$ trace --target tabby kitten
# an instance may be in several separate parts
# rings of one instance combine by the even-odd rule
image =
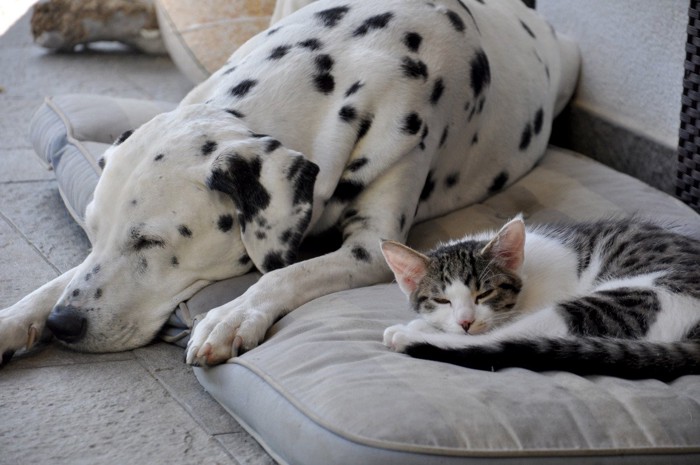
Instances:
[[[393,241],[381,242],[382,252],[400,287],[421,317],[407,324],[388,327],[383,335],[385,345],[414,357],[440,361],[483,370],[496,370],[507,367],[521,367],[537,371],[562,370],[584,375],[599,374],[635,379],[652,378],[671,380],[686,374],[700,374],[700,242],[648,223],[629,220],[612,220],[561,226],[543,226],[526,229],[521,217],[509,221],[498,233],[470,236],[442,245],[425,255]]]

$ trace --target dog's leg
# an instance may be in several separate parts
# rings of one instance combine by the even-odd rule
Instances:
[[[1,365],[8,362],[15,352],[23,348],[30,349],[40,338],[44,330],[45,324],[49,314],[75,273],[76,267],[66,272],[28,295],[12,306],[0,311],[0,353],[2,357]]]
[[[223,362],[243,351],[254,348],[262,341],[268,328],[278,319],[295,308],[317,297],[339,291],[390,280],[391,272],[384,262],[379,246],[380,239],[404,240],[411,223],[420,192],[414,187],[426,178],[428,166],[416,153],[404,159],[370,185],[347,210],[354,210],[354,214],[343,219],[342,226],[345,239],[340,249],[331,253],[269,272],[237,299],[212,310],[195,327],[186,352],[187,363],[195,365],[212,365]]]

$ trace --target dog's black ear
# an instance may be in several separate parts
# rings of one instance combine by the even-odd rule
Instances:
[[[237,147],[222,151],[213,162],[208,182],[209,187],[227,194],[232,198],[237,210],[243,243],[253,262],[260,271],[265,272],[286,266],[295,260],[299,245],[307,231],[312,215],[314,185],[319,167],[299,153],[287,149],[274,139],[266,137],[255,144]]]

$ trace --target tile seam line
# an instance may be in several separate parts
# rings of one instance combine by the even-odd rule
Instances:
[[[11,220],[0,210],[0,216],[10,227],[12,229],[21,236],[23,240],[37,253],[38,253],[42,260],[46,263],[56,272],[58,276],[62,274],[62,271],[52,263],[47,258],[39,249],[19,228],[15,223]]]
[[[224,434],[230,434],[234,433],[233,431],[216,433],[210,432],[208,427],[205,423],[195,416],[187,404],[181,401],[179,396],[176,395],[176,390],[172,388],[161,380],[159,377],[152,373],[144,359],[134,352],[133,352],[135,359],[140,365],[168,394],[182,409],[202,430],[206,434],[213,439],[216,439],[216,436]],[[235,463],[240,464],[238,460],[222,443],[217,440],[218,447],[220,447]]]

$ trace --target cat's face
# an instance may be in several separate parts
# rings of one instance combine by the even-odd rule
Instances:
[[[481,240],[465,239],[441,246],[425,255],[398,243],[388,241],[382,242],[382,251],[401,288],[408,297],[413,309],[434,327],[446,332],[462,334],[480,334],[508,321],[517,315],[517,300],[523,283],[518,273],[523,260],[524,238],[524,227],[520,219],[508,223],[492,240]]]
[[[427,321],[433,326],[446,332],[462,334],[480,334],[508,321],[516,314],[516,305],[522,282],[518,275],[511,270],[505,268],[479,253],[479,249],[469,247],[461,250],[448,249],[430,257],[427,273],[409,297],[412,307]]]

